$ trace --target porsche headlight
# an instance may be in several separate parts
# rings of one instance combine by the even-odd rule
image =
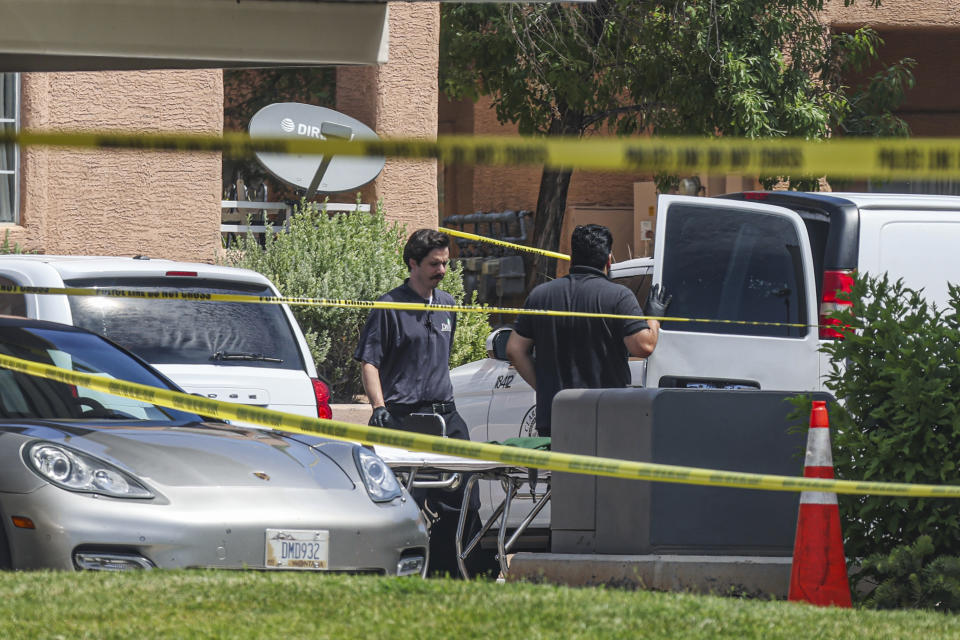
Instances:
[[[112,497],[131,498],[153,498],[154,494],[129,474],[97,458],[60,445],[48,442],[38,441],[30,445],[25,452],[26,461],[33,470],[46,480],[62,488],[73,491],[99,494]]]
[[[363,447],[357,446],[354,450],[354,457],[359,471],[368,494],[374,502],[388,502],[402,495],[402,490],[393,472],[380,457]]]

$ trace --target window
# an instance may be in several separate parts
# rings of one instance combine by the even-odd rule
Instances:
[[[168,300],[161,303],[147,299],[89,296],[68,296],[74,324],[104,336],[135,353],[152,364],[210,364],[300,370],[305,366],[293,331],[280,305],[180,300]],[[272,291],[264,285],[202,279],[176,286],[178,292],[272,296]],[[152,291],[172,289],[169,279],[131,278],[93,278],[68,280],[67,287],[118,287]]]
[[[0,419],[104,419],[195,420],[197,416],[147,403],[10,370],[0,370]],[[0,329],[0,353],[111,380],[118,379],[161,388],[168,388],[168,384],[138,362],[108,344],[98,336],[70,329],[20,327],[15,324],[4,324]]]
[[[25,294],[6,293],[0,293],[0,315],[7,315],[27,317]],[[0,285],[5,286],[17,286],[19,283],[4,277],[0,277]]]
[[[17,222],[19,205],[19,150],[17,145],[6,145],[0,144],[0,222]],[[0,129],[17,131],[19,127],[19,73],[0,73]]]
[[[674,206],[667,221],[667,248],[664,254],[663,273],[664,286],[673,296],[669,315],[689,318],[746,321],[765,323],[806,323],[805,291],[798,234],[788,219],[775,215],[753,211]],[[688,322],[665,322],[663,327],[671,330],[797,338],[806,335],[807,328],[764,325]]]
[[[960,181],[948,178],[943,179],[889,180],[868,180],[868,192],[878,193],[915,194],[944,195],[960,195]]]

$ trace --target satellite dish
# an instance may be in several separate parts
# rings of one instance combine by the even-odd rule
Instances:
[[[257,159],[273,175],[280,180],[306,190],[308,199],[317,191],[329,193],[347,191],[357,188],[375,179],[383,169],[385,162],[384,156],[362,157],[256,152]],[[374,131],[356,119],[328,108],[298,103],[275,103],[262,108],[251,118],[248,129],[251,137],[276,137],[327,139],[379,139]]]

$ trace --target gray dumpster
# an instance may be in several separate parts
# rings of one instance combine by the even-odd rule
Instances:
[[[630,388],[599,390],[566,390],[556,396],[553,407],[552,442],[555,451],[721,470],[802,476],[806,433],[787,433],[792,405],[785,401],[795,393],[764,391]],[[791,556],[799,499],[799,493],[645,482],[554,472],[552,482],[552,552],[572,554],[662,554],[766,556]],[[830,394],[814,393],[814,399],[835,402]]]

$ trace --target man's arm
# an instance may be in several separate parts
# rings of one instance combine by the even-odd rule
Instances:
[[[652,354],[658,341],[660,324],[658,320],[647,319],[648,327],[625,337],[624,343],[629,353],[635,357],[645,358]]]
[[[361,376],[365,392],[372,406],[373,410],[368,425],[373,426],[391,428],[395,428],[395,420],[385,406],[379,374],[378,368],[372,364],[364,361],[361,366]]]
[[[536,378],[534,362],[531,354],[534,344],[533,339],[519,335],[514,329],[509,338],[506,347],[506,351],[507,355],[514,367],[522,378],[536,391]]]
[[[646,318],[648,327],[625,337],[624,342],[630,354],[636,357],[646,358],[652,354],[658,342],[660,325],[659,319]],[[672,296],[667,294],[666,290],[660,284],[651,286],[643,311],[645,316],[663,317],[672,300]]]
[[[362,362],[361,369],[362,383],[368,399],[374,409],[385,405],[379,374],[378,368],[372,364],[367,362]]]

